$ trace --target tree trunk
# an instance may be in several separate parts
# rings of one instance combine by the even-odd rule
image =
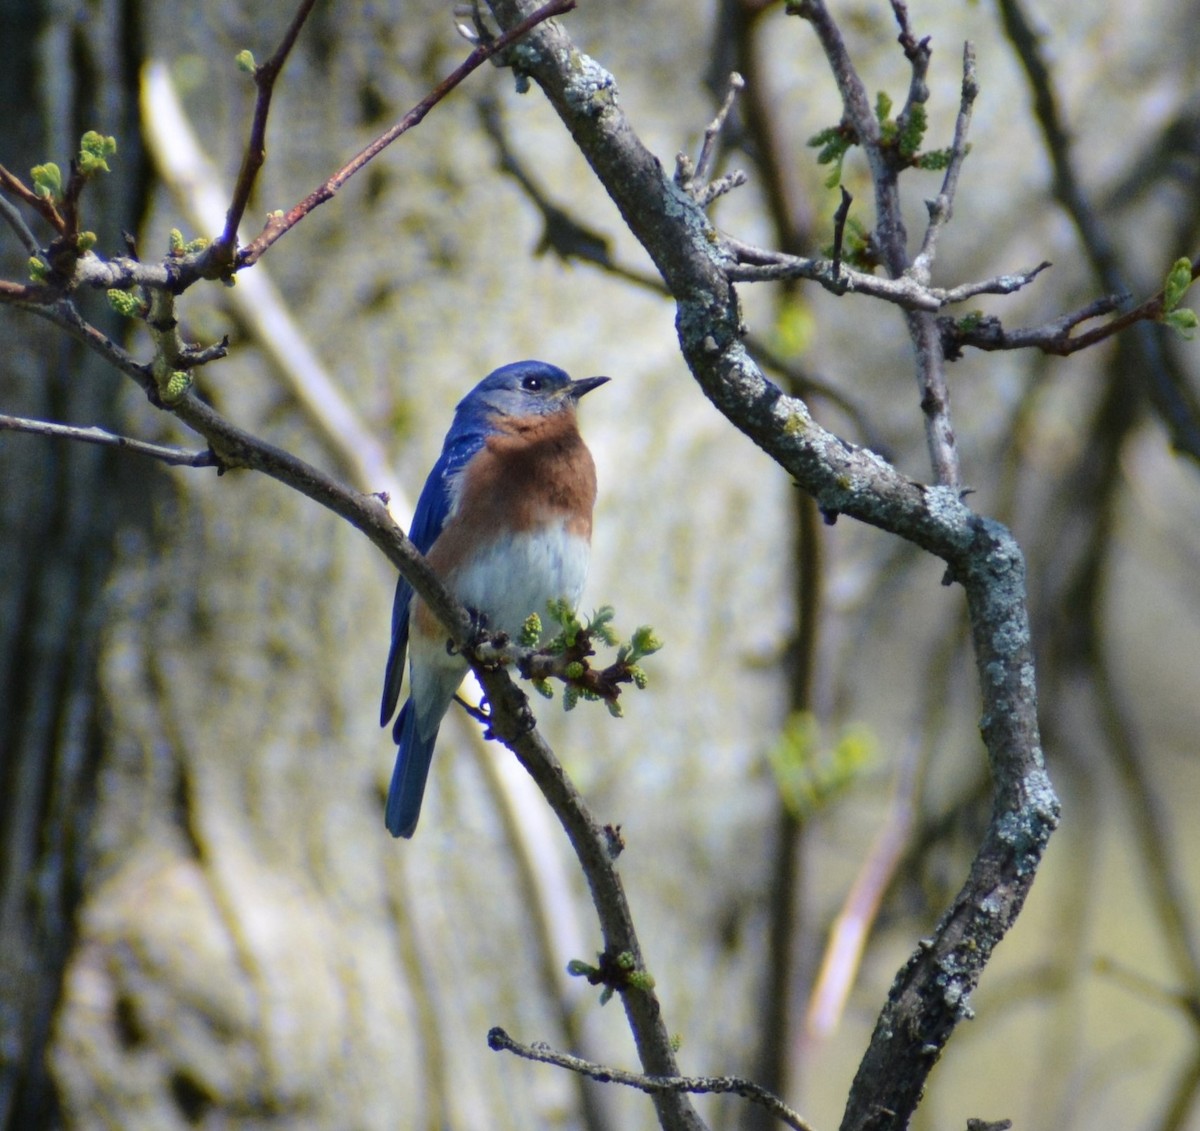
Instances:
[[[0,1051],[0,1128],[54,1127],[61,1121],[46,1059],[52,1019],[72,941],[94,804],[94,782],[102,742],[96,668],[105,588],[121,533],[137,525],[165,482],[154,466],[134,466],[105,449],[6,433],[0,444],[0,871]],[[131,20],[134,5],[111,2],[54,6],[44,0],[0,0],[0,37],[6,58],[0,74],[0,159],[21,177],[35,164],[54,160],[65,170],[83,132],[91,127],[121,137],[122,153],[112,175],[95,183],[85,202],[84,226],[99,231],[136,230],[140,205],[135,89],[137,44]],[[119,383],[94,355],[38,319],[7,314],[1,327],[0,399],[13,414],[113,428],[117,425]],[[24,273],[14,238],[2,241],[4,274],[19,279]],[[115,320],[98,313],[102,325],[115,332]],[[48,243],[44,227],[34,233]]]

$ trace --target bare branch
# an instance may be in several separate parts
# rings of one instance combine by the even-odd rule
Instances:
[[[384,492],[390,497],[389,510],[403,525],[411,515],[411,503],[393,470],[388,453],[329,373],[305,332],[291,314],[265,263],[259,263],[254,270],[241,273],[236,288],[222,288],[221,296],[250,335],[270,357],[283,380],[358,489]],[[177,196],[191,225],[198,231],[213,230],[220,224],[225,205],[216,171],[202,150],[164,65],[152,62],[143,69],[141,100],[146,144],[166,185]]]
[[[897,118],[901,131],[912,115],[914,108],[927,102],[929,97],[927,74],[932,55],[929,36],[918,40],[912,31],[907,6],[904,0],[891,0],[891,5],[900,31],[898,41],[911,67],[910,85],[905,104]]]
[[[195,467],[219,466],[212,450],[193,451],[142,441],[108,432],[98,427],[78,427],[0,414],[0,430],[9,430],[106,446],[118,447],[134,453],[151,457],[169,465]]]
[[[0,214],[14,231],[23,246],[30,256],[39,256],[41,252],[37,239],[26,224],[19,210],[12,205],[5,196],[0,195]]]
[[[551,0],[495,39],[480,43],[463,62],[410,110],[397,124],[380,136],[285,214],[272,214],[260,235],[237,254],[238,268],[250,266],[276,241],[315,208],[332,198],[353,175],[404,133],[418,125],[432,109],[484,62],[505,50],[539,24],[574,8],[577,0]]]
[[[231,265],[237,246],[237,233],[259,171],[265,161],[266,147],[265,141],[266,127],[275,83],[314,5],[316,0],[302,0],[281,42],[270,59],[255,68],[253,77],[258,92],[249,135],[222,233],[214,244],[213,254],[221,262]]]
[[[24,308],[32,308],[37,305],[52,304],[58,299],[57,289],[45,285],[32,283],[26,284],[0,279],[0,303],[6,303]]]
[[[745,79],[735,71],[730,75],[730,89],[726,92],[725,99],[715,117],[704,131],[704,143],[700,149],[700,155],[696,159],[695,179],[704,184],[713,170],[713,161],[716,154],[716,141],[733,107],[733,101],[745,87]],[[690,186],[683,185],[685,190]]]
[[[1027,270],[963,284],[950,288],[939,288],[923,284],[909,272],[895,278],[887,278],[856,270],[828,259],[798,257],[749,245],[730,237],[722,237],[721,242],[736,262],[725,270],[730,281],[762,282],[796,278],[808,279],[839,295],[851,292],[866,294],[911,311],[937,312],[945,307],[985,294],[1010,294],[1025,287],[1050,265],[1047,261]]]
[[[773,1094],[752,1081],[736,1077],[667,1077],[634,1073],[594,1063],[572,1055],[555,1051],[545,1044],[524,1045],[516,1041],[501,1027],[493,1027],[488,1034],[489,1047],[496,1051],[507,1051],[528,1060],[566,1069],[605,1083],[616,1083],[650,1093],[735,1094],[762,1106],[782,1122],[796,1131],[813,1131],[812,1125]]]
[[[960,105],[950,155],[950,161],[946,169],[941,190],[934,200],[927,202],[930,218],[921,249],[914,259],[911,270],[920,281],[928,282],[935,255],[938,237],[951,218],[960,171],[967,152],[967,140],[974,101],[978,94],[978,84],[975,68],[974,46],[968,41],[963,49],[963,76]]]

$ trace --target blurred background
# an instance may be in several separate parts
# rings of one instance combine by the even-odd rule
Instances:
[[[395,572],[364,537],[315,505],[260,475],[173,469],[134,455],[0,431],[0,1128],[621,1128],[653,1125],[648,1100],[487,1051],[490,1025],[621,1067],[637,1067],[622,1010],[564,972],[600,947],[592,910],[561,833],[510,757],[460,714],[444,726],[419,831],[410,843],[386,835],[381,809],[395,751],[376,721]],[[599,818],[623,828],[622,874],[684,1073],[747,1075],[778,1090],[818,1128],[833,1128],[891,977],[961,884],[990,805],[960,590],[942,586],[940,563],[846,518],[828,527],[783,473],[721,418],[689,379],[650,266],[539,93],[517,94],[511,72],[485,67],[228,288],[195,288],[180,302],[185,338],[206,343],[230,336],[230,358],[199,371],[197,389],[235,423],[366,490],[390,489],[399,517],[415,498],[461,395],[496,365],[530,356],[612,379],[581,411],[601,480],[586,609],[611,602],[623,633],[650,622],[667,644],[618,721],[593,704],[534,703],[545,732]],[[1073,357],[973,352],[950,367],[954,417],[971,505],[1012,525],[1028,557],[1044,741],[1064,815],[1022,919],[998,952],[929,1085],[918,1128],[1011,1117],[1020,1128],[1200,1128],[1199,824],[1200,490],[1195,345],[1145,327]],[[1009,0],[947,7],[913,0],[914,32],[933,37],[927,149],[948,145],[958,107],[963,40],[975,42],[980,86],[969,157],[934,278],[945,285],[1054,262],[1020,295],[978,304],[1010,327],[1047,322],[1123,285],[1138,300],[1158,289],[1171,261],[1197,252],[1200,98],[1192,41],[1194,2],[1028,7],[1071,149],[1046,145],[1021,57],[1022,11]],[[213,235],[201,197],[207,177],[226,201],[253,111],[254,85],[232,62],[243,48],[268,58],[292,14],[227,3],[0,0],[0,163],[24,177],[35,162],[66,162],[89,127],[119,139],[113,174],[87,190],[84,217],[108,255],[132,232],[145,260],[163,256],[171,229]],[[577,44],[612,71],[631,124],[669,168],[680,149],[693,154],[735,68],[749,83],[723,136],[722,168],[746,168],[750,183],[715,207],[716,224],[737,238],[813,255],[830,242],[836,197],[806,140],[841,117],[835,89],[808,25],[756,0],[583,4],[564,21]],[[467,53],[449,3],[317,5],[275,92],[265,165],[243,235],[295,203],[397,119]],[[778,382],[807,396],[820,422],[925,481],[929,468],[908,343],[896,310],[806,287],[741,288],[753,348]],[[0,411],[199,447],[119,375],[33,315],[0,309]],[[889,6],[875,1],[832,4],[867,87],[902,105],[909,78]],[[147,360],[150,342],[87,295],[83,311]],[[713,1127],[764,1126],[741,1100],[699,1100]],[[906,176],[911,233],[919,233],[938,174]],[[871,191],[860,154],[849,155],[843,178],[869,228]],[[2,277],[25,278],[25,254],[7,225],[0,232]],[[610,271],[577,259],[588,243],[549,204],[607,243]],[[188,129],[212,168],[187,163]]]

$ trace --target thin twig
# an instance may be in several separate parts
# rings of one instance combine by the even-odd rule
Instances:
[[[752,1081],[736,1077],[666,1077],[635,1073],[609,1067],[556,1051],[543,1043],[525,1045],[515,1041],[503,1028],[495,1027],[488,1032],[489,1047],[495,1051],[507,1051],[526,1059],[566,1069],[589,1077],[603,1083],[616,1083],[649,1093],[735,1094],[763,1106],[781,1121],[797,1131],[813,1131],[812,1125],[773,1094]]]
[[[0,414],[0,430],[9,430],[105,446],[118,447],[134,453],[144,455],[174,466],[203,467],[220,466],[212,450],[193,451],[142,441],[108,432],[98,427],[78,427]]]
[[[738,93],[745,87],[745,81],[740,74],[734,72],[729,75],[728,89],[722,105],[714,119],[705,130],[701,150],[696,162],[694,178],[704,184],[709,177],[715,155],[715,143],[732,109]]]
[[[954,200],[961,168],[967,152],[967,140],[974,102],[979,90],[975,66],[974,47],[968,40],[963,49],[963,75],[960,104],[948,165],[946,169],[941,190],[936,198],[928,203],[930,219],[920,251],[914,259],[911,270],[915,277],[924,282],[928,282],[935,256],[938,237],[952,217]]]
[[[36,238],[26,223],[19,210],[4,196],[0,194],[0,215],[12,228],[30,256],[40,256],[41,250]]]
[[[898,40],[911,67],[910,85],[905,104],[896,121],[902,130],[910,118],[915,107],[928,101],[929,95],[927,76],[932,54],[929,36],[918,40],[912,31],[907,6],[903,0],[891,0],[892,9],[899,28]]]
[[[271,58],[254,69],[254,80],[257,90],[256,103],[250,131],[222,234],[217,241],[217,256],[231,263],[237,244],[237,233],[259,171],[265,160],[266,146],[265,141],[266,127],[275,83],[314,5],[316,0],[302,0],[298,9],[282,40]]]
[[[51,198],[47,196],[40,196],[31,189],[18,177],[0,164],[0,189],[16,197],[43,217],[57,232],[62,233],[67,228],[64,219]]]
[[[867,157],[875,193],[876,217],[875,239],[888,272],[896,281],[909,274],[910,265],[898,178],[907,163],[895,145],[884,144],[881,126],[868,100],[864,84],[851,59],[838,26],[822,0],[789,0],[788,9],[810,22],[825,53],[843,101],[844,119]],[[929,305],[908,307],[906,319],[915,354],[917,379],[930,459],[937,484],[954,488],[961,486],[961,472],[939,333]],[[901,0],[893,0],[893,8],[901,29],[900,41],[912,68],[909,98],[897,126],[901,126],[916,106],[929,96],[924,80],[930,54],[927,40],[917,42],[909,29],[906,8]]]
[[[270,246],[315,208],[332,198],[351,177],[395,140],[420,123],[429,112],[478,67],[519,40],[540,23],[573,9],[577,0],[551,0],[507,32],[476,47],[466,59],[412,108],[400,121],[365,148],[288,212],[272,216],[258,237],[240,251],[237,257],[237,266],[241,268],[254,264]]]
[[[840,277],[845,227],[853,197],[844,186],[840,185],[841,200],[834,216],[832,268],[832,273],[835,281]]]
[[[265,263],[258,264],[254,270],[242,273],[235,288],[222,288],[222,300],[274,363],[281,380],[294,396],[358,489],[387,493],[389,509],[400,524],[406,527],[412,511],[408,496],[393,469],[387,451],[336,382],[286,304]],[[176,195],[191,225],[198,231],[215,230],[226,207],[217,173],[203,150],[176,92],[165,64],[151,61],[143,70],[140,101],[146,145],[166,186]]]
[[[833,260],[793,256],[743,243],[730,237],[722,237],[722,243],[735,261],[725,269],[730,281],[763,282],[795,278],[803,278],[816,282],[837,295],[852,291],[891,302],[907,310],[935,313],[945,307],[985,294],[1010,294],[1027,286],[1051,264],[1044,262],[1031,269],[962,284],[951,288],[938,288],[925,285],[908,273],[894,278],[881,277],[840,264],[835,272]]]

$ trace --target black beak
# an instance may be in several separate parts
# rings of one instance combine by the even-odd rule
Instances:
[[[609,376],[596,376],[572,381],[568,389],[568,394],[572,400],[576,401],[587,393],[611,380]]]

